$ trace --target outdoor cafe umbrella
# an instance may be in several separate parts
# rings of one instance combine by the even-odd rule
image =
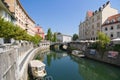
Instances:
[[[114,38],[116,39],[112,39],[111,41],[120,41],[120,38]]]

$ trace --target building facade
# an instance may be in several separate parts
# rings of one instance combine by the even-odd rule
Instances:
[[[16,20],[14,16],[10,11],[8,8],[9,8],[9,7],[6,2],[3,1],[5,0],[0,0],[0,18],[4,19],[6,21],[13,22],[11,23],[15,24]],[[4,44],[5,43],[5,39],[4,38],[0,38],[0,44]]]
[[[109,17],[108,18],[102,26],[102,32],[103,32],[112,39],[118,38],[119,37],[120,39],[120,14],[117,14]]]
[[[43,30],[42,27],[38,26],[36,26],[35,29],[35,33],[41,37],[42,37],[43,41],[45,39],[45,35]]]
[[[35,23],[32,19],[27,13],[22,6],[19,0],[5,0],[5,1],[8,5],[9,6],[9,10],[13,13],[16,19],[16,25],[20,26],[21,28],[27,31],[27,33],[33,36],[35,35],[34,29],[35,27]]]
[[[94,11],[89,11],[87,12],[85,21],[81,22],[79,26],[79,39],[82,40],[97,40],[97,32],[100,31],[101,31],[102,27],[102,26],[108,17],[113,15],[118,14],[118,10],[115,9],[111,7],[111,5],[109,1],[108,2],[102,5],[102,7],[101,7],[97,10],[93,12]]]
[[[68,35],[60,34],[62,33],[57,33],[56,35],[58,43],[59,42],[71,42],[72,40],[72,36]]]
[[[16,20],[15,19],[14,15],[11,15],[13,14],[9,11],[8,7],[9,9],[9,7],[4,1],[0,0],[0,17],[7,21],[9,21],[13,23],[15,23]]]

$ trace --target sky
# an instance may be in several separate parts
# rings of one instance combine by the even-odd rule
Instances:
[[[35,21],[35,23],[42,27],[45,33],[47,33],[47,31],[50,27],[53,33],[56,32],[61,32],[62,34],[71,35],[71,36],[75,33],[77,33],[78,35],[79,30],[79,26],[80,22],[83,22],[85,18],[86,14],[87,11],[90,10],[94,11],[99,9],[99,7],[106,3],[108,0],[20,0],[21,3],[23,7],[31,18]],[[120,12],[120,0],[109,0],[110,2],[112,7],[116,9]]]

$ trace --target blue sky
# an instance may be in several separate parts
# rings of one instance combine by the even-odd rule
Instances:
[[[87,11],[90,10],[94,11],[96,10],[105,3],[108,1],[106,0],[20,0],[21,3],[24,8],[28,14],[36,23],[37,24],[38,24],[42,27],[46,34],[49,27],[50,29],[51,27],[52,32],[60,32],[64,34],[71,35],[75,34],[73,33],[77,33],[79,32],[78,28],[79,30],[78,24],[79,26],[80,21],[84,21],[85,17]],[[113,8],[115,8],[119,10],[120,13],[120,0],[109,0]]]

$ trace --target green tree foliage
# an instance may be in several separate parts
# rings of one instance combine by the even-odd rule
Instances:
[[[110,38],[105,34],[101,32],[98,32],[98,43],[97,41],[99,52],[103,54],[102,55],[103,57],[105,50],[106,52],[106,46],[109,42],[110,44]]]
[[[78,39],[78,35],[77,34],[73,34],[72,40],[74,41]]]
[[[3,19],[0,19],[0,37],[9,38],[13,38],[14,32],[13,28],[13,24],[9,22],[7,22]]]
[[[50,27],[47,32],[47,40],[52,41],[52,33]]]
[[[54,33],[53,36],[52,41],[55,42],[57,41],[56,33]]]
[[[28,34],[27,35],[27,31],[20,28],[20,27],[13,24],[7,21],[5,21],[5,20],[0,18],[0,38],[4,38],[9,39],[14,38],[16,40],[24,40],[33,42],[34,44],[38,44],[41,40],[42,38],[39,36],[38,35],[32,36]]]
[[[10,39],[10,38],[14,38],[16,40],[27,40],[25,39],[28,35],[27,32],[19,27],[9,22],[4,20],[5,19],[0,19],[0,37]]]
[[[99,44],[101,48],[105,48],[106,46],[106,44],[110,43],[110,38],[105,34],[101,32],[98,32],[98,40],[100,44]]]
[[[39,35],[36,35],[32,37],[32,41],[34,44],[38,44],[42,39]]]

